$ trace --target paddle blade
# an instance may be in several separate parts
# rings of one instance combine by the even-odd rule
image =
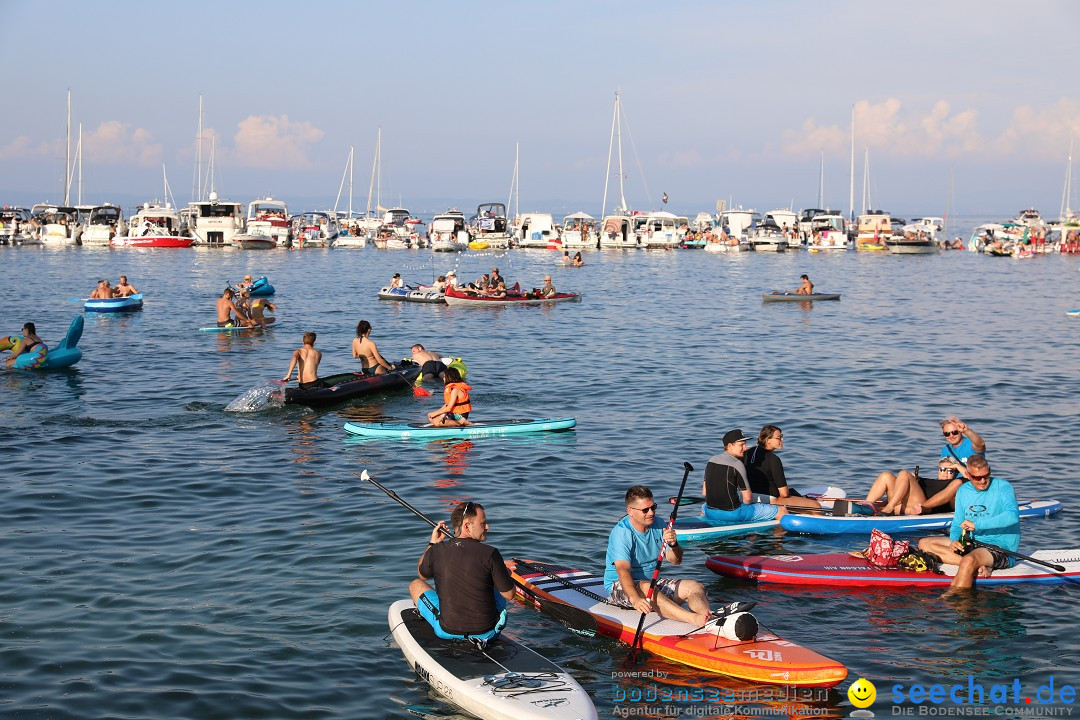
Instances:
[[[370,481],[370,476],[367,470],[366,469],[361,472],[360,479],[363,481]]]
[[[564,603],[548,601],[537,598],[540,612],[550,617],[576,634],[586,637],[595,637],[598,630],[595,617],[581,609]]]
[[[432,396],[432,393],[424,388],[418,385],[413,386],[413,393],[415,397],[428,397]]]

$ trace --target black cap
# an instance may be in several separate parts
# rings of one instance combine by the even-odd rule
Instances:
[[[740,429],[733,429],[724,434],[722,441],[725,446],[743,440],[747,440]]]
[[[395,277],[400,277],[400,273],[396,273],[392,276]]]

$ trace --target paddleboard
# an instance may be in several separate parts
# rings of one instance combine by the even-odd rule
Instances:
[[[462,710],[485,720],[590,720],[598,717],[591,699],[577,681],[558,666],[524,645],[504,635],[490,641],[483,650],[466,641],[447,640],[438,638],[408,598],[392,603],[388,612],[388,622],[395,641],[418,676],[429,684],[434,691]]]
[[[840,300],[842,294],[827,294],[823,293],[805,294],[799,294],[788,292],[782,293],[766,293],[761,295],[764,302],[791,302]]]
[[[522,419],[479,421],[467,426],[434,426],[429,423],[379,424],[344,423],[345,432],[355,435],[374,438],[415,439],[479,438],[541,432],[570,430],[576,426],[576,420],[572,418],[559,418],[557,419]]]
[[[1075,317],[1080,316],[1080,308],[1076,309],[1066,311],[1066,315]]]
[[[939,587],[950,584],[957,570],[957,566],[946,564],[941,565],[943,574],[910,571],[897,568],[878,568],[864,558],[845,553],[756,556],[714,556],[706,559],[706,566],[715,573],[728,577],[774,583],[797,585],[857,586],[861,587],[882,586],[908,587],[915,586]],[[981,586],[1031,583],[1046,584],[1080,583],[1080,549],[1065,550],[1042,550],[1031,554],[1034,558],[1066,567],[1066,572],[1059,572],[1028,561],[1018,560],[1013,567],[994,571],[989,578],[976,577],[976,583]]]
[[[204,332],[239,332],[259,330],[264,328],[254,327],[235,326],[227,327],[214,327],[199,328],[199,331]],[[272,323],[267,325],[265,329],[271,329],[281,324],[277,323]]]
[[[788,514],[780,519],[780,525],[785,531],[808,534],[870,534],[875,527],[887,533],[917,532],[948,527],[954,518],[953,512],[912,516],[877,515],[871,516],[837,517],[825,515],[804,515]],[[1062,503],[1055,500],[1031,500],[1018,503],[1020,518],[1041,517],[1048,517],[1061,511]]]
[[[701,508],[702,513],[695,517],[677,517],[674,528],[680,542],[695,542],[708,541],[730,535],[755,532],[761,532],[780,525],[780,520],[776,519],[744,523],[723,525],[715,525],[704,517],[704,504]],[[807,489],[804,495],[811,498],[831,498],[821,503],[824,507],[831,508],[833,499],[840,499],[846,497],[846,492],[842,489],[831,486],[814,486]],[[769,502],[768,497],[755,497],[755,502]]]
[[[696,629],[690,624],[662,618],[657,613],[649,613],[644,623],[642,648],[663,658],[705,671],[759,683],[809,687],[832,687],[847,676],[847,669],[841,664],[811,650],[782,639],[760,626],[755,638],[745,641],[732,641],[719,634],[716,628]],[[641,612],[608,604],[602,578],[587,572],[538,561],[516,559],[507,563],[514,578],[518,596],[527,604],[533,604],[536,598],[551,602],[562,602],[586,611],[596,619],[599,632],[628,644],[633,642]]]

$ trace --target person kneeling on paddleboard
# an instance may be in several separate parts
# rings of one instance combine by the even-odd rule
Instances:
[[[657,507],[650,489],[642,485],[635,485],[628,489],[625,495],[626,516],[614,526],[609,536],[605,565],[604,583],[609,595],[609,602],[616,606],[635,609],[642,613],[657,612],[663,617],[701,626],[711,621],[711,613],[703,585],[698,581],[687,579],[657,578],[653,598],[647,599],[651,579],[657,565],[661,548],[665,541],[668,549],[663,559],[673,564],[680,564],[684,548],[678,544],[674,530],[668,527],[656,516]]]
[[[473,388],[463,382],[459,371],[453,367],[449,367],[443,372],[444,382],[444,404],[436,410],[428,414],[429,421],[435,426],[466,426],[471,425],[468,418],[472,408],[468,392]]]
[[[951,525],[949,538],[931,537],[920,539],[918,549],[939,556],[943,562],[959,566],[951,584],[950,591],[972,588],[976,576],[989,577],[993,570],[1010,568],[1014,561],[1009,554],[1018,551],[1020,540],[1020,529],[1018,505],[1012,485],[1003,479],[992,477],[990,468],[984,456],[974,455],[968,461],[967,470],[970,481],[962,485],[956,492],[954,517]],[[961,538],[968,534],[974,542],[965,543]]]
[[[738,524],[771,520],[784,516],[786,508],[779,505],[754,503],[743,459],[746,452],[746,438],[738,428],[723,435],[724,452],[710,458],[705,470],[702,492],[706,499],[704,514],[708,521],[717,525]]]
[[[495,638],[506,624],[506,601],[514,597],[514,584],[500,552],[492,546],[484,543],[489,527],[483,505],[470,501],[457,505],[450,516],[455,531],[453,538],[445,539],[449,532],[445,523],[440,521],[431,534],[429,543],[418,564],[418,577],[409,584],[410,595],[419,612],[431,625],[438,636],[447,639],[466,639],[485,642]],[[434,590],[427,581],[432,579],[436,582]]]

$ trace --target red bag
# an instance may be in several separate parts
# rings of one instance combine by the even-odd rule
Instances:
[[[909,540],[895,541],[887,534],[875,528],[872,532],[870,543],[864,554],[867,560],[872,564],[879,567],[896,567],[898,559],[909,550]]]

